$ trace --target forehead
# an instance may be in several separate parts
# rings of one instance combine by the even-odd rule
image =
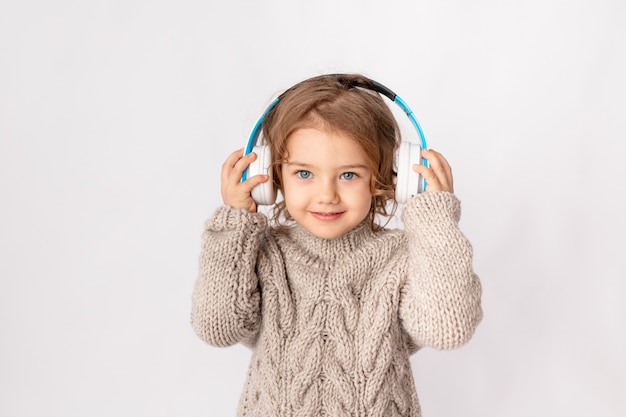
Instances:
[[[323,165],[370,165],[365,152],[358,142],[349,136],[341,132],[318,128],[304,128],[294,131],[287,140],[287,154],[285,157],[289,163],[296,163]]]

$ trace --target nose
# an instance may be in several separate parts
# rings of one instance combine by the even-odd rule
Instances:
[[[339,200],[339,196],[336,183],[332,179],[328,179],[323,181],[320,181],[318,189],[318,199],[320,203],[327,203],[325,204],[337,203]]]

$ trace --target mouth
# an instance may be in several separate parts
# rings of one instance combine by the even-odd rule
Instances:
[[[326,221],[331,221],[336,219],[340,217],[344,212],[311,212],[312,216],[319,220]]]

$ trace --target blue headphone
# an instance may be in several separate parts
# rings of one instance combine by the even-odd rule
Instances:
[[[374,91],[385,96],[398,105],[408,117],[418,133],[421,142],[402,141],[397,152],[395,161],[397,174],[395,189],[395,198],[398,203],[406,203],[412,196],[426,189],[426,181],[411,169],[414,164],[422,164],[428,167],[428,161],[421,158],[421,149],[427,149],[426,139],[420,124],[412,111],[404,101],[390,89],[373,80],[358,81],[348,78],[343,74],[335,75],[341,82],[345,81],[352,88],[357,87]],[[294,86],[272,101],[259,118],[252,130],[244,154],[248,154],[254,151],[257,155],[257,159],[249,165],[242,175],[242,183],[249,177],[261,174],[269,176],[269,180],[254,187],[251,194],[256,203],[260,205],[272,205],[276,199],[276,191],[273,186],[271,165],[272,161],[269,146],[257,144],[261,131],[262,123],[266,116]]]

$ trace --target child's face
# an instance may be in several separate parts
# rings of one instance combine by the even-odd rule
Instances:
[[[331,239],[341,236],[351,230],[367,217],[370,211],[372,197],[370,187],[372,171],[363,151],[355,141],[339,132],[335,132],[314,128],[297,129],[287,140],[287,161],[282,164],[282,173],[283,193],[287,210],[296,222],[315,236],[326,239]]]

